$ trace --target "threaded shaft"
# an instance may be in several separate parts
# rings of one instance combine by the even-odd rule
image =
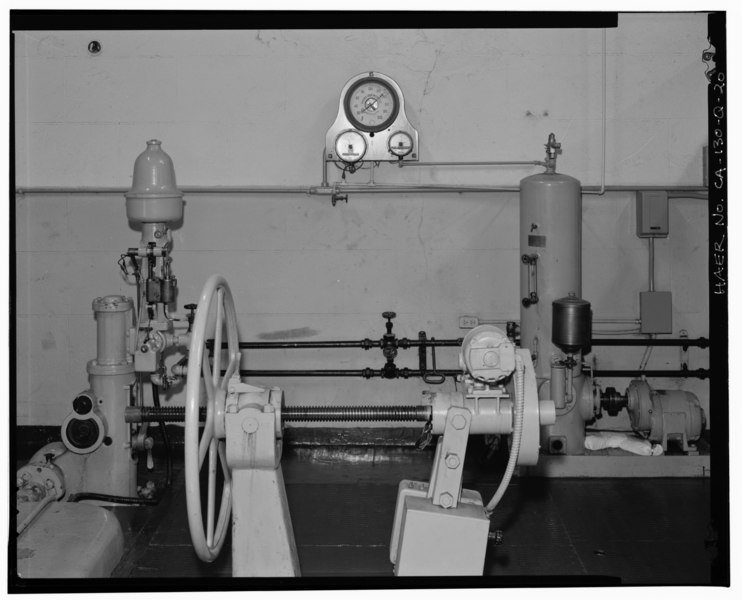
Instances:
[[[339,406],[335,407],[321,406],[301,406],[283,407],[282,412],[283,421],[301,422],[324,421],[428,421],[431,415],[431,406]]]
[[[126,409],[125,418],[126,422],[150,422],[154,421],[177,422],[185,422],[185,408],[181,406],[163,407],[146,407],[130,407]],[[203,421],[206,415],[206,411],[203,407],[200,411],[200,417]]]
[[[283,407],[281,413],[283,422],[352,421],[363,421],[367,422],[380,421],[420,421],[425,422],[431,418],[431,407],[427,405],[407,406],[301,406]],[[181,422],[185,421],[185,407],[130,407],[126,412],[126,422],[149,422],[154,421]],[[200,411],[200,420],[205,419],[206,411],[204,407]]]

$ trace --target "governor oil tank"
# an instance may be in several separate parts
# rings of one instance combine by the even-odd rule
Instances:
[[[552,343],[566,353],[576,353],[590,346],[591,336],[591,312],[590,303],[573,295],[555,300],[552,304]]]
[[[552,344],[552,301],[571,295],[581,297],[581,234],[582,212],[581,183],[576,179],[563,174],[546,172],[524,178],[520,183],[520,249],[521,287],[520,332],[521,346],[529,349],[534,357],[534,365],[537,378],[549,378],[551,356],[558,353],[558,349]],[[538,301],[533,303],[534,293]]]

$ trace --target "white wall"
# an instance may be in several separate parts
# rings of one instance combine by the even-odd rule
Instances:
[[[150,138],[159,138],[174,161],[179,185],[318,185],[324,135],[337,113],[340,88],[353,75],[373,68],[396,79],[405,94],[407,114],[420,133],[420,160],[541,160],[547,136],[553,131],[564,148],[558,168],[589,185],[599,184],[601,169],[601,30],[455,30],[24,32],[16,33],[16,182],[17,186],[128,187],[134,160]],[[414,338],[422,328],[435,337],[459,337],[458,315],[473,314],[486,319],[518,319],[518,194],[351,195],[348,205],[331,206],[329,199],[299,195],[189,195],[182,227],[175,231],[173,268],[179,280],[179,305],[194,301],[209,273],[223,272],[233,287],[244,340],[266,339],[297,328],[309,339],[381,337],[383,310],[397,311],[396,333]],[[86,386],[85,362],[96,354],[91,299],[109,293],[134,294],[118,273],[117,258],[140,237],[127,223],[123,195],[19,194],[16,199],[18,365],[18,424],[58,424],[67,413],[71,397]],[[706,143],[706,81],[699,53],[707,46],[704,14],[620,15],[619,28],[607,31],[607,184],[701,185],[701,149]],[[647,288],[647,244],[636,237],[633,193],[585,196],[583,230],[583,296],[592,302],[596,317],[638,317],[638,292]],[[685,328],[691,336],[707,335],[707,213],[702,200],[670,200],[670,238],[657,241],[657,289],[673,291],[674,334]],[[417,403],[424,385],[411,381],[283,380],[289,403]],[[248,352],[246,368],[378,368],[384,361],[379,351]],[[539,168],[401,169],[385,166],[376,171],[376,181],[454,182],[513,185]],[[641,352],[599,347],[600,368],[637,368]],[[679,351],[656,349],[648,368],[678,368]],[[683,380],[654,382],[659,387],[684,387],[697,393],[708,408],[708,384]],[[691,351],[691,369],[707,365],[705,351]],[[455,367],[455,351],[440,352],[439,366]],[[415,367],[415,351],[400,352],[399,365]],[[103,52],[94,57],[86,51],[89,40],[100,40]],[[367,182],[367,170],[349,178],[350,182]],[[628,381],[603,382],[623,389]]]

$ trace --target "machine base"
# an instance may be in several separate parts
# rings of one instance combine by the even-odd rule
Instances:
[[[390,556],[396,576],[481,576],[483,572],[490,522],[485,513],[480,493],[472,490],[462,490],[460,501],[455,508],[445,508],[434,505],[427,495],[428,483],[403,480],[399,486],[390,551]]]
[[[537,465],[518,468],[519,477],[629,477],[633,478],[682,477],[710,477],[710,455],[687,456],[673,455],[651,456],[640,456],[619,450],[606,450],[599,453],[589,453],[582,455],[542,455]]]
[[[232,491],[236,500],[232,508],[233,513],[232,546],[232,577],[300,577],[300,569],[297,551],[281,467],[274,470],[266,469],[236,469],[232,471]]]
[[[58,502],[48,506],[17,538],[17,572],[20,578],[96,578],[109,577],[123,556],[124,546],[123,534],[117,518],[108,510],[92,505],[65,502]]]

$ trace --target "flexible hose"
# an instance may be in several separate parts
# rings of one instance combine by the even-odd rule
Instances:
[[[486,506],[485,511],[489,518],[492,514],[503,496],[509,484],[515,469],[519,453],[521,442],[523,429],[525,400],[524,383],[524,374],[525,368],[522,357],[516,353],[515,388],[515,394],[516,398],[514,427],[509,459],[504,475],[495,493],[492,498]]]
[[[166,453],[166,487],[168,490],[171,486],[172,480],[172,453],[168,435],[166,429],[166,425],[164,419],[159,419],[157,422],[161,431],[164,446]],[[153,401],[154,406],[160,410],[159,390],[157,385],[153,382],[151,382]]]
[[[160,499],[154,498],[144,498],[120,496],[106,494],[87,492],[82,492],[80,493],[69,495],[68,502],[78,502],[84,500],[94,500],[103,502],[107,502],[119,504],[136,505],[157,505]]]

